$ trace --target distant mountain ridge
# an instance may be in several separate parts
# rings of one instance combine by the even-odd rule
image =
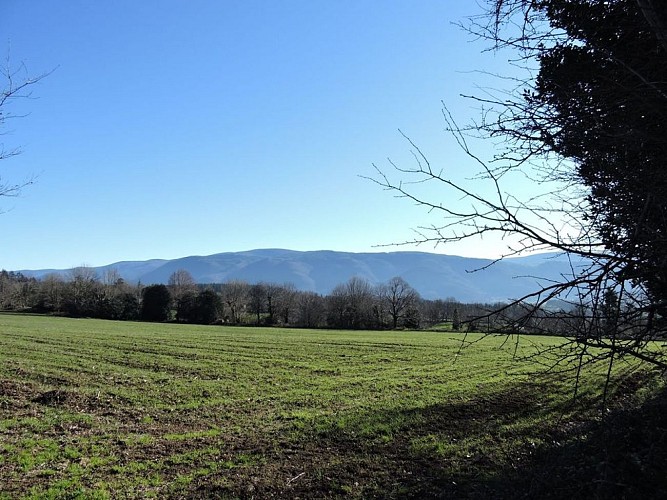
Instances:
[[[180,269],[186,269],[198,283],[220,283],[238,279],[248,282],[292,283],[300,290],[328,294],[336,286],[355,276],[366,279],[373,284],[383,283],[395,276],[401,276],[424,297],[430,299],[451,297],[464,302],[497,302],[520,297],[537,289],[540,282],[571,274],[570,264],[564,256],[557,254],[545,254],[507,259],[492,264],[491,260],[412,251],[407,252],[359,253],[328,251],[298,251],[279,249],[261,249],[238,252],[228,252],[205,256],[191,256],[169,260],[125,261],[93,268],[100,275],[113,267],[126,281],[146,284],[167,283],[171,274]],[[51,273],[66,275],[69,269],[20,270],[24,275],[40,278]]]

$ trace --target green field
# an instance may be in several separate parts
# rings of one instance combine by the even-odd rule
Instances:
[[[595,467],[577,454],[596,435],[600,413],[598,398],[604,381],[604,369],[585,371],[577,402],[573,403],[573,378],[544,373],[544,368],[521,358],[559,340],[522,336],[518,346],[502,337],[487,338],[461,351],[461,335],[427,332],[357,332],[191,326],[8,315],[0,315],[0,497],[50,498],[203,498],[293,498],[352,497],[367,498],[510,497],[542,491],[556,494],[549,482],[564,464]],[[614,386],[615,402],[650,398],[658,382],[629,364],[618,364],[626,382]],[[633,390],[639,384],[650,389]]]

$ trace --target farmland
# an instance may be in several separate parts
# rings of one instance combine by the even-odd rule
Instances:
[[[572,494],[557,475],[568,473],[569,483],[599,466],[581,448],[598,444],[600,401],[606,367],[584,370],[576,402],[572,399],[574,382],[571,374],[545,373],[544,367],[524,358],[560,341],[553,338],[529,336],[518,338],[467,336],[478,343],[462,349],[461,334],[426,332],[382,332],[273,329],[122,322],[0,314],[0,498],[217,497],[227,498],[312,497],[498,497],[537,493]],[[619,382],[613,385],[608,406],[650,404],[661,386],[659,379],[629,363],[618,363]],[[645,464],[628,491],[640,493],[664,486],[655,478],[643,450],[637,455]]]

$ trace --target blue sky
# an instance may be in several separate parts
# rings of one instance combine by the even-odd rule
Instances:
[[[265,248],[287,248],[297,250],[381,251],[415,249],[376,247],[414,238],[413,228],[429,220],[423,210],[393,196],[360,176],[373,174],[373,163],[384,166],[388,156],[400,163],[410,161],[409,147],[397,129],[412,137],[433,160],[457,176],[471,176],[475,169],[444,131],[441,99],[463,120],[475,117],[476,110],[458,94],[471,93],[484,77],[474,70],[501,72],[508,66],[505,58],[482,52],[485,46],[453,24],[481,11],[474,1],[252,1],[70,1],[4,0],[0,5],[0,47],[14,68],[25,66],[25,77],[54,71],[33,88],[34,99],[15,101],[9,111],[26,116],[7,123],[1,140],[6,148],[21,147],[22,155],[0,162],[1,180],[15,183],[34,175],[37,181],[17,198],[0,198],[0,229],[4,237],[0,252],[0,269],[56,268]],[[449,247],[418,246],[417,250],[474,256],[494,256],[502,250],[490,240]]]

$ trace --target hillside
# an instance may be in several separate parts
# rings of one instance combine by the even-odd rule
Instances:
[[[126,281],[148,284],[167,283],[170,275],[178,269],[188,270],[197,283],[218,283],[233,280],[242,280],[252,283],[260,282],[293,283],[298,289],[327,294],[337,285],[354,276],[363,278],[374,284],[385,282],[395,276],[401,276],[425,297],[430,299],[452,297],[465,302],[497,302],[519,297],[534,290],[540,281],[558,279],[561,275],[571,273],[569,264],[565,257],[555,254],[534,255],[503,260],[488,267],[489,260],[420,252],[355,253],[327,251],[295,251],[279,249],[264,249],[239,252],[228,252],[205,256],[192,256],[170,260],[127,261],[94,268],[101,275],[106,269],[115,268]],[[43,269],[39,270],[20,270],[27,276],[41,277],[50,273],[67,274],[68,270]]]

